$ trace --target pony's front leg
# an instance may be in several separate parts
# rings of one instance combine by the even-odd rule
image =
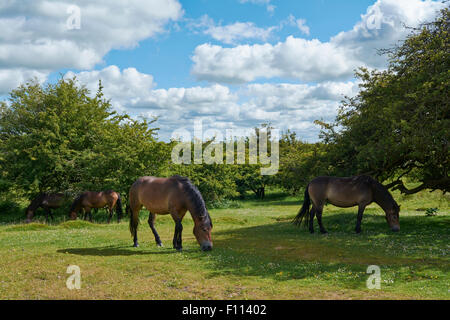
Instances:
[[[86,221],[88,214],[89,216],[89,221],[91,222],[93,221],[92,216],[92,212],[90,207],[88,210],[85,210],[85,219]]]
[[[47,224],[48,222],[49,211],[48,208],[44,208],[46,214],[45,221]]]
[[[175,250],[181,251],[182,249],[182,232],[183,228],[182,224],[180,220],[177,220],[175,223],[175,229],[173,241],[173,246]]]
[[[109,215],[107,223],[110,224],[111,218],[112,220],[113,213],[113,209],[111,208],[109,208]]]
[[[46,223],[48,223],[48,218],[50,215],[51,220],[54,221],[54,217],[51,211],[47,206],[45,209],[44,207],[44,209],[46,213]]]
[[[357,234],[361,233],[361,225],[364,209],[365,211],[365,205],[359,205],[358,210],[357,221],[355,230]]]

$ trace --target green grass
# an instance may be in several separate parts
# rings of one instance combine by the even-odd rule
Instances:
[[[174,225],[169,216],[157,216],[156,227],[166,247],[156,248],[153,236],[146,222],[147,212],[142,211],[139,232],[140,248],[133,248],[126,219],[121,223],[106,224],[106,214],[101,211],[95,218],[97,222],[92,224],[84,221],[66,221],[62,213],[54,224],[43,224],[41,215],[39,223],[21,224],[23,218],[18,214],[0,215],[0,299],[450,299],[450,262],[448,256],[450,249],[450,198],[439,193],[424,192],[406,198],[395,193],[395,197],[402,206],[400,217],[401,233],[391,233],[380,208],[375,205],[368,206],[363,219],[362,234],[355,235],[356,208],[341,209],[328,205],[324,210],[323,221],[330,234],[326,236],[317,233],[312,236],[306,229],[293,226],[290,222],[300,207],[300,199],[272,193],[263,201],[252,200],[242,201],[237,208],[217,209],[210,210],[214,226],[213,232],[214,250],[207,253],[201,252],[192,233],[193,223],[188,214],[183,222],[183,252],[177,252],[171,247]],[[69,265],[77,265],[81,268],[82,286],[81,290],[68,290],[65,283],[69,275],[65,271]],[[366,286],[368,265],[378,265],[381,269],[381,290],[369,290]],[[426,208],[439,208],[437,215],[429,217],[425,215]]]

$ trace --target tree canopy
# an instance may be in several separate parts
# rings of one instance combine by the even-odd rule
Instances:
[[[382,181],[390,182],[388,186],[407,194],[414,193],[424,189],[438,189],[445,192],[450,190],[449,168],[450,112],[449,104],[450,62],[449,9],[442,10],[437,19],[416,29],[400,44],[391,49],[381,51],[389,56],[389,65],[386,71],[370,70],[362,68],[357,72],[357,76],[361,81],[359,94],[344,101],[335,122],[331,124],[322,124],[324,128],[322,135],[324,142],[330,145],[330,162],[335,165],[335,173],[342,175],[360,173],[370,174]],[[403,182],[406,177],[419,182],[421,185],[409,190]]]
[[[12,91],[10,97],[10,104],[3,103],[0,107],[0,165],[4,181],[8,181],[10,187],[20,188],[27,193],[62,190],[71,191],[100,188],[114,188],[124,191],[125,182],[129,184],[144,171],[150,174],[157,174],[165,163],[160,158],[163,151],[158,147],[155,138],[155,129],[151,129],[146,120],[139,121],[131,119],[126,115],[119,115],[112,110],[110,102],[103,97],[101,83],[95,97],[90,97],[87,88],[78,86],[75,79],[61,79],[55,84],[48,84],[44,89],[38,82],[32,81]]]

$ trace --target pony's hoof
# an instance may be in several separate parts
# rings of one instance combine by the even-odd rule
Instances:
[[[157,246],[159,247],[163,247],[165,246],[161,243],[157,243]]]
[[[137,247],[139,247],[139,244],[136,243],[132,246],[136,248]]]

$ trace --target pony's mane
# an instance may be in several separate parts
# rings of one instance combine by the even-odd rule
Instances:
[[[80,203],[84,196],[84,193],[83,193],[79,195],[78,195],[73,202],[70,209],[71,212],[75,211],[79,206]]]
[[[383,199],[388,201],[392,201],[395,207],[399,209],[399,207],[395,200],[392,196],[388,189],[379,182],[371,177],[369,176],[364,175],[356,177],[358,181],[366,183],[370,185],[374,194],[376,198]]]
[[[188,197],[196,212],[194,213],[200,217],[205,217],[210,218],[203,198],[200,192],[196,186],[192,184],[192,183],[188,178],[177,175],[170,177],[173,179],[181,183],[183,186],[184,191]]]

